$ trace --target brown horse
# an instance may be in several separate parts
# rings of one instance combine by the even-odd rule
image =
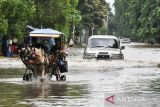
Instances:
[[[47,73],[47,71],[46,67],[48,63],[48,59],[44,56],[44,51],[42,49],[34,48],[33,48],[30,53],[34,58],[34,60],[29,60],[29,63],[32,64],[33,64],[34,74],[37,76],[35,77],[40,77],[40,81],[43,82],[44,77]]]

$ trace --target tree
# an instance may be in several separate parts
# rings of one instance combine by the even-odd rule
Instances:
[[[72,35],[72,37],[70,36],[69,39],[71,38],[73,38],[74,42],[76,38],[75,35],[76,37],[75,32],[77,31],[75,31],[77,26],[81,20],[82,18],[79,10],[75,9],[77,8],[78,0],[71,0],[70,3],[70,5],[65,6],[68,8],[66,12],[67,23],[69,24],[71,30],[69,30],[73,33],[69,35],[71,35]]]
[[[5,19],[5,17],[2,13],[1,11],[0,14],[0,37],[2,35],[6,35],[7,33],[8,26],[7,19]]]
[[[68,39],[68,37],[70,34],[70,28],[72,24],[77,25],[81,19],[81,16],[79,11],[75,9],[77,0],[73,1],[75,0],[34,0],[36,7],[36,11],[34,19],[31,23],[33,25],[37,27],[44,27],[44,28],[48,27],[59,30],[60,31],[64,32],[65,35]],[[72,2],[73,4],[75,6],[72,6]]]
[[[3,35],[13,36],[12,37],[22,38],[25,32],[25,28],[27,24],[29,19],[31,19],[33,15],[35,10],[34,3],[30,0],[4,0],[0,2],[0,10],[1,16],[0,14],[1,22],[2,25],[0,29],[3,29],[0,31],[4,34]]]
[[[108,10],[107,12],[107,2],[104,0],[79,0],[78,4],[78,8],[81,12],[82,16],[82,23],[86,29],[88,29],[91,35],[91,28],[99,28],[103,27],[104,23],[107,18],[106,18]]]
[[[107,31],[106,31],[108,35],[115,35],[115,32],[117,28],[116,24],[116,20],[115,15],[111,12],[111,8],[110,8],[109,4],[107,4],[108,6],[107,5],[108,9],[108,15],[107,18],[108,16],[107,21],[106,25],[107,23],[106,28]],[[105,32],[105,34],[106,34],[106,33]]]
[[[151,40],[157,37],[159,37],[160,38],[159,34],[160,32],[160,18],[159,20],[160,12],[160,6],[159,8],[160,1],[158,0],[153,0],[149,1],[143,0],[129,0],[131,1],[125,0],[116,0],[115,3],[115,13],[118,25],[117,32],[116,30],[117,35],[127,36],[135,38],[135,37],[138,38],[142,39],[143,41],[146,40]]]

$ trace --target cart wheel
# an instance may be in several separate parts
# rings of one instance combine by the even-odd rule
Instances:
[[[64,75],[63,74],[60,78],[61,81],[66,81],[66,76]]]

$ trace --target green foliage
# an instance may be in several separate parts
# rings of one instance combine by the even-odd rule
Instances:
[[[80,14],[80,11],[79,11],[74,8],[69,7],[67,12],[66,13],[66,20],[67,20],[69,24],[73,24],[76,25],[80,22],[82,18]],[[70,15],[67,15],[68,14]]]
[[[105,26],[101,27],[103,28],[97,29],[97,33],[95,34],[100,35],[106,35],[107,29],[107,27]]]
[[[104,0],[79,0],[78,4],[78,8],[81,12],[82,16],[82,22],[85,27],[89,28],[94,27],[99,28],[103,27],[104,23],[107,18],[106,18],[108,13],[107,8],[107,2]]]
[[[2,14],[1,13],[0,11],[0,34],[5,35],[7,34],[8,24],[7,19],[4,18],[6,17]]]
[[[43,27],[44,28],[52,28],[60,31],[65,33],[65,36],[68,38],[72,31],[75,26],[76,30],[83,30],[81,29],[87,26],[89,30],[92,27],[99,28],[103,27],[104,23],[107,19],[108,9],[108,5],[105,0],[0,0],[0,33],[4,35],[16,37],[18,37],[20,40],[25,34],[26,25],[31,25],[39,28]],[[81,31],[76,31],[76,35],[77,34],[80,35]],[[152,30],[153,33],[156,30]],[[156,10],[159,11],[159,9]]]
[[[59,30],[65,33],[66,36],[68,36],[71,28],[70,29],[71,25],[78,25],[81,20],[81,16],[79,11],[77,10],[76,9],[78,1],[79,0],[1,0],[0,3],[0,33],[4,35],[10,36],[17,37],[20,39],[25,35],[25,31],[27,23],[28,24],[37,27],[42,28],[40,27],[48,28],[48,27]]]
[[[25,27],[28,22],[29,18],[31,18],[32,17],[35,10],[33,2],[30,0],[4,0],[0,2],[0,13],[1,13],[0,17],[1,21],[0,24],[2,25],[0,29],[1,33],[4,35],[12,36],[16,37],[21,38],[24,34]]]
[[[115,31],[117,30],[117,27],[115,15],[111,12],[111,8],[109,7],[109,3],[108,6],[108,20],[107,33],[109,35],[115,35]]]
[[[70,26],[74,23],[76,26],[81,20],[81,16],[79,11],[75,9],[77,8],[76,7],[78,0],[34,0],[36,7],[36,12],[34,18],[34,20],[30,23],[33,25],[37,27],[44,27],[44,28],[48,27],[59,30],[65,33],[66,38],[67,37],[69,36]]]
[[[117,35],[123,36],[138,37],[147,39],[151,39],[157,37],[157,36],[160,32],[160,17],[159,19],[160,13],[160,9],[159,4],[160,6],[160,1],[158,0],[121,0],[116,0],[115,3],[115,12],[116,18],[118,25],[117,32],[116,30]]]

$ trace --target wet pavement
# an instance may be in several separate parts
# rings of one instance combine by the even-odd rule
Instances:
[[[22,81],[22,76],[24,69],[20,67],[24,67],[18,59],[10,61],[15,63],[13,64],[8,62],[8,59],[2,59],[0,62],[1,66],[0,73],[0,106],[9,107],[11,106],[16,107],[110,107],[114,106],[119,107],[125,107],[124,105],[117,105],[113,104],[107,105],[105,100],[108,94],[110,93],[115,95],[119,93],[123,93],[124,95],[128,95],[133,94],[137,96],[144,94],[144,98],[149,100],[140,106],[131,104],[126,106],[129,107],[159,107],[160,105],[157,101],[160,101],[160,66],[159,68],[160,60],[159,58],[160,54],[160,46],[158,45],[152,46],[144,44],[138,43],[133,43],[129,44],[125,44],[125,50],[123,50],[125,60],[116,60],[110,61],[90,59],[82,59],[83,48],[77,48],[79,49],[71,48],[70,53],[68,59],[69,68],[69,72],[65,74],[67,77],[67,81],[63,82],[56,82],[53,76],[52,81],[48,82],[40,83],[36,81],[30,82],[26,82]],[[13,68],[6,68],[11,67]]]

